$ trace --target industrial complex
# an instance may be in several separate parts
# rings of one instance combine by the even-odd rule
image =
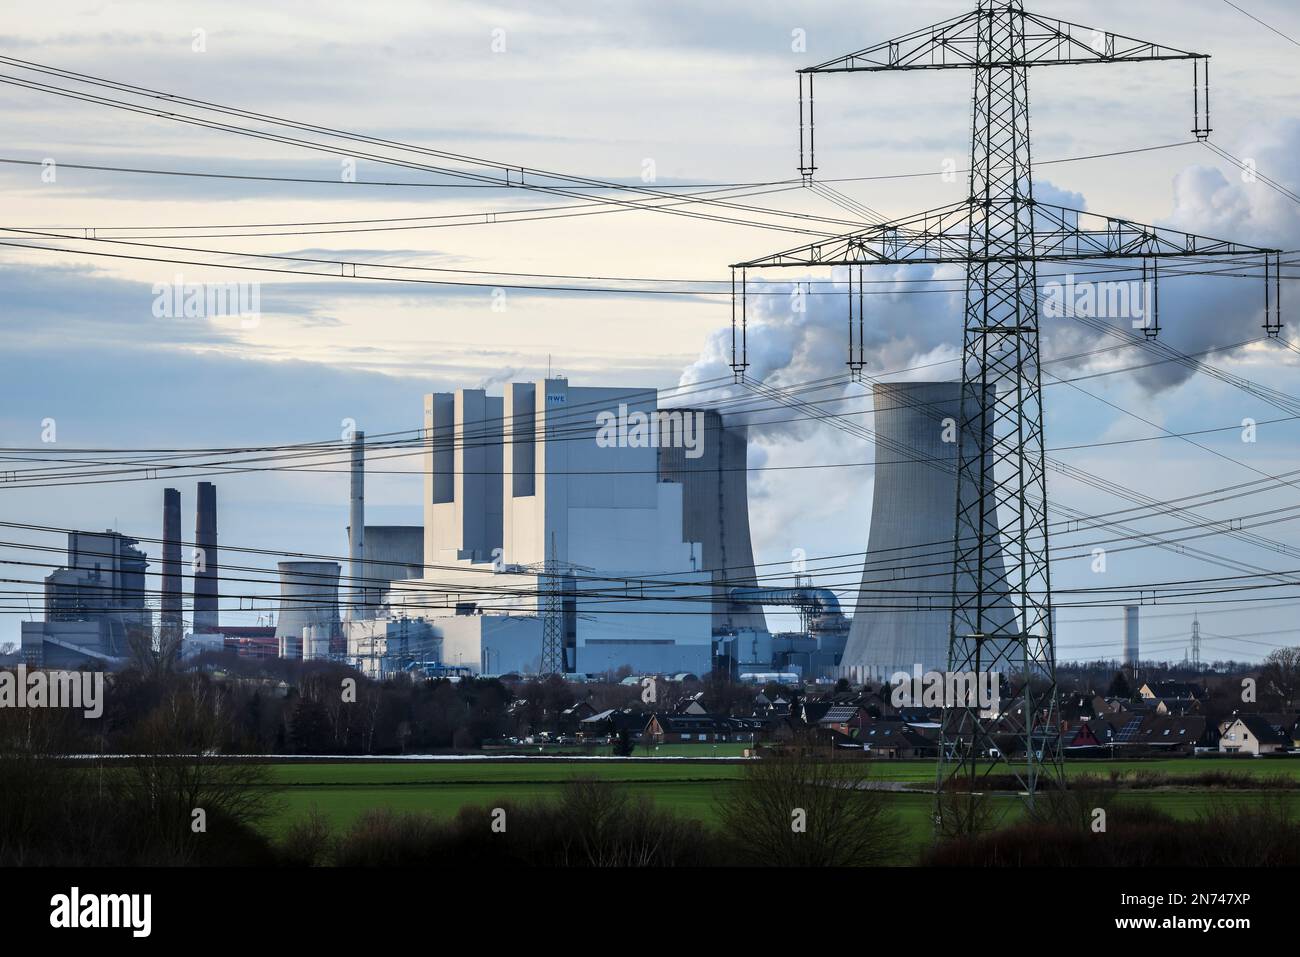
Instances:
[[[951,583],[961,385],[954,382],[895,382],[874,386],[875,484],[866,556],[856,597],[800,574],[759,575],[755,567],[748,504],[748,427],[711,408],[661,408],[655,388],[579,387],[560,377],[508,384],[499,397],[477,388],[426,395],[422,429],[423,525],[365,524],[365,435],[359,431],[346,440],[350,490],[346,524],[340,528],[347,561],[298,556],[278,563],[279,603],[271,624],[235,625],[221,621],[222,575],[218,555],[216,486],[197,483],[193,542],[181,541],[181,491],[163,490],[162,561],[155,584],[139,542],[116,531],[69,534],[67,566],[47,576],[45,620],[23,623],[23,655],[29,663],[74,664],[93,658],[112,663],[129,659],[133,641],[154,645],[179,638],[182,656],[227,648],[252,657],[345,662],[376,678],[411,670],[440,674],[703,675],[718,669],[742,680],[766,681],[774,675],[884,683],[896,673],[945,669],[951,619],[945,598]],[[799,626],[790,632],[769,629],[767,610],[797,613]],[[1124,642],[1137,642],[1135,609]],[[188,578],[192,598],[185,616],[183,588]],[[931,607],[917,607],[925,594],[937,595]]]

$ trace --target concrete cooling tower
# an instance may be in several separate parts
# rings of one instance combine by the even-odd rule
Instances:
[[[761,605],[734,601],[732,589],[756,584],[747,499],[747,426],[727,424],[716,410],[703,410],[704,436],[696,457],[688,457],[686,448],[660,448],[659,479],[683,485],[682,540],[701,543],[698,568],[711,572],[714,581],[713,630],[715,636],[744,630],[767,633],[767,624]],[[681,410],[688,415],[697,410]]]
[[[312,629],[308,633],[309,642],[319,637],[319,628],[328,631],[328,644],[331,650],[340,650],[341,625],[339,612],[338,593],[341,566],[334,562],[286,561],[278,563],[281,588],[281,601],[276,630],[280,658],[303,658],[304,629]]]
[[[389,588],[396,582],[422,578],[424,573],[424,530],[422,525],[364,525],[365,550],[362,565],[362,607],[354,610],[353,619],[370,619],[381,617]]]
[[[895,672],[911,672],[918,664],[923,671],[946,671],[948,662],[957,488],[957,441],[951,441],[961,420],[961,384],[957,382],[877,383],[873,389],[875,444],[875,478],[868,548],[857,607],[842,661],[841,675],[855,681],[888,681]],[[989,621],[1008,624],[1013,618],[1012,604],[1003,595],[989,614]],[[973,580],[959,583],[964,590],[974,589]],[[1002,563],[1000,547],[990,561]]]

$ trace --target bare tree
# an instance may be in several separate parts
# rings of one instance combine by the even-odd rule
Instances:
[[[78,749],[80,743],[74,715],[63,709],[27,708],[1,708],[0,713],[0,866],[63,863],[49,856],[50,846],[63,833],[52,833],[62,814],[62,801],[71,800],[73,787],[87,783],[89,776],[70,773],[65,758]]]
[[[704,840],[699,823],[658,810],[647,795],[633,796],[610,781],[578,779],[566,783],[556,806],[554,824],[558,843],[556,864],[560,866],[623,867],[669,866],[687,859],[700,850]]]
[[[937,796],[935,827],[936,836],[942,841],[986,833],[995,827],[998,819],[997,809],[993,804],[993,800],[987,792],[975,792],[947,785]]]
[[[174,673],[180,660],[181,638],[179,632],[161,627],[132,627],[127,634],[127,648],[132,665],[144,676],[151,679],[160,678]]]
[[[1300,647],[1283,647],[1274,650],[1268,655],[1260,672],[1260,683],[1265,694],[1275,699],[1276,703],[1285,711],[1291,711],[1300,696]]]
[[[198,827],[224,823],[253,825],[274,809],[267,766],[245,758],[223,754],[231,739],[231,716],[220,692],[198,677],[181,683],[169,690],[160,705],[141,722],[133,736],[129,775],[123,777],[124,796],[157,830],[158,844],[167,858],[179,864],[193,858],[206,832]]]
[[[869,866],[897,862],[904,851],[905,831],[885,791],[871,786],[870,761],[862,757],[816,746],[809,737],[802,737],[747,765],[740,781],[717,796],[717,816],[736,863],[772,866]]]

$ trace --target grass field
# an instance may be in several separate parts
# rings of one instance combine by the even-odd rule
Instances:
[[[275,763],[270,768],[281,799],[281,808],[267,826],[275,834],[315,807],[338,827],[344,827],[370,807],[423,812],[442,818],[452,817],[463,807],[492,807],[505,800],[520,803],[554,798],[567,780],[582,777],[612,781],[649,796],[658,804],[709,824],[714,821],[717,802],[744,772],[744,763],[686,762],[515,761],[357,763]],[[1148,761],[1074,762],[1066,765],[1068,774],[1155,771],[1174,776],[1216,771],[1258,775],[1286,774],[1300,779],[1300,760],[1257,760],[1222,758],[1185,758]],[[1209,808],[1213,802],[1247,802],[1258,799],[1259,792],[1199,788],[1128,791],[1120,795],[1120,801],[1150,801],[1177,817],[1191,818]],[[886,798],[896,807],[917,850],[929,841],[933,797],[927,793],[890,792]],[[879,762],[872,767],[877,780],[929,786],[935,777],[934,761]],[[1290,792],[1288,798],[1300,813],[1300,792]]]
[[[646,746],[637,744],[632,757],[686,757],[715,758],[740,757],[753,746],[748,743],[733,742],[713,744],[685,743],[669,743]],[[557,746],[553,745],[537,746],[496,747],[485,749],[486,754],[530,756],[540,755],[613,756],[613,746],[605,745],[577,746],[573,745]]]

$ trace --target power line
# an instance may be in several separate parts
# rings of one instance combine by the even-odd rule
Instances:
[[[1250,13],[1230,0],[1224,0],[1225,3],[1245,16],[1296,46],[1300,46],[1300,42]]]

